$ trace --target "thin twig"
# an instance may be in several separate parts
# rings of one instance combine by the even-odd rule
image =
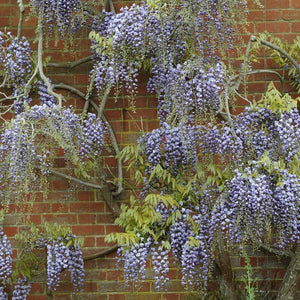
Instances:
[[[107,0],[109,1],[110,11],[114,13],[116,13],[112,0]]]
[[[236,95],[248,103],[251,104],[251,101],[247,99],[247,98],[242,96],[241,94],[236,91],[238,90],[234,90]]]
[[[244,57],[244,60],[242,65],[242,69],[239,74],[238,77],[238,78],[234,86],[234,89],[237,90],[238,90],[242,80],[242,76],[245,75],[246,65],[248,65],[248,61],[251,47],[252,43],[257,39],[253,36],[251,36],[249,41],[247,45]]]
[[[280,90],[281,94],[283,93],[284,85],[284,80],[283,78],[277,71],[265,69],[262,69],[260,70],[249,71],[248,74],[248,75],[257,74],[267,73],[274,74],[279,78],[280,82]]]
[[[17,34],[17,38],[20,39],[21,35],[22,27],[23,23],[23,19],[25,10],[23,3],[23,1],[21,0],[19,0],[18,3],[20,11],[19,21],[18,25]]]

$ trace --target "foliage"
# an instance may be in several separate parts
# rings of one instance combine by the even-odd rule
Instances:
[[[249,300],[255,300],[255,293],[257,289],[254,285],[256,283],[257,279],[255,278],[253,278],[253,269],[248,255],[244,248],[243,250],[242,248],[242,253],[245,260],[246,266],[246,270],[247,274],[242,277],[242,281],[245,285],[246,295],[246,299]]]
[[[54,290],[60,285],[60,276],[63,271],[70,270],[74,291],[79,291],[82,289],[84,274],[82,255],[80,248],[81,241],[73,235],[69,228],[59,225],[52,225],[46,222],[41,229],[34,225],[15,236],[19,244],[18,246],[20,250],[13,271],[12,270],[12,254],[10,242],[1,229],[1,251],[0,255],[1,271],[1,299],[7,299],[7,294],[4,289],[7,285],[15,283],[12,300],[22,299],[26,299],[30,291],[34,277],[38,276],[46,267],[48,276],[47,281],[49,290]]]
[[[274,47],[269,47],[267,51],[274,62],[285,71],[286,71],[289,78],[291,82],[291,86],[295,87],[300,94],[300,87],[299,64],[296,62],[299,56],[300,48],[300,40],[299,36],[294,40],[292,44],[290,44],[266,32],[264,32],[257,37],[256,42],[253,46],[251,50],[252,54],[254,54],[253,58],[255,58],[255,54],[257,54],[263,42],[267,42],[271,43]]]

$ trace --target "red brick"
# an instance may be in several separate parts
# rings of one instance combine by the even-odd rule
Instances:
[[[111,271],[107,271],[107,280],[120,280],[118,281],[124,280],[124,276],[123,272],[115,270]]]
[[[44,284],[37,282],[33,282],[31,285],[31,290],[30,294],[43,294],[44,290]]]
[[[266,23],[266,30],[271,33],[275,33],[290,32],[290,24],[285,22],[269,22],[271,23]]]
[[[79,214],[78,216],[78,220],[79,224],[95,224],[96,222],[96,215],[94,214]]]
[[[43,216],[43,220],[44,222],[48,222],[62,224],[76,224],[77,222],[77,216],[74,214],[64,214],[54,215],[50,214],[52,215],[45,215]]]
[[[267,10],[268,9],[272,9],[285,8],[289,8],[289,0],[266,0],[265,5]],[[294,0],[292,1],[296,1],[298,0]]]
[[[76,225],[72,226],[72,232],[76,235],[80,236],[84,236],[91,235],[89,236],[96,235],[104,235],[104,227],[100,225]]]
[[[53,203],[51,204],[52,210],[52,212],[55,213],[64,213],[68,212],[68,205],[65,203]]]
[[[296,23],[292,23],[292,32],[300,32],[300,22],[294,22]]]
[[[94,192],[88,191],[78,191],[78,200],[81,201],[92,201],[94,198]]]
[[[284,269],[272,269],[268,271],[268,278],[273,279],[283,279],[283,278],[285,274],[286,273]]]
[[[249,11],[248,20],[249,22],[258,21],[260,21],[264,19],[264,11],[262,10],[251,10]]]
[[[120,227],[117,225],[106,225],[105,228],[105,233],[106,235],[114,232],[120,232],[122,231]]]
[[[48,296],[44,295],[35,295],[29,294],[27,298],[29,300],[48,300]]]
[[[84,241],[83,247],[96,247],[95,237],[86,237],[85,236]]]
[[[55,190],[65,190],[69,188],[69,182],[66,180],[54,180],[52,183],[54,191]]]
[[[38,215],[31,215],[29,216],[29,220],[35,224],[41,224],[41,216],[40,214]]]
[[[50,208],[50,204],[48,203],[34,203],[30,209],[29,210],[30,212],[35,213],[49,213],[51,212]]]
[[[77,202],[75,203],[70,203],[70,211],[73,212],[82,213],[87,212],[91,212],[95,213],[104,212],[104,203],[102,202],[91,203],[87,202]]]
[[[281,11],[279,10],[269,10],[271,11],[266,11],[266,19],[267,21],[271,21],[280,20],[281,18]],[[263,18],[262,18],[259,20],[263,20]]]
[[[283,20],[299,20],[300,18],[300,10],[285,10],[283,11],[282,12],[282,16]]]
[[[291,8],[295,8],[299,9],[300,7],[300,2],[297,0],[291,0]]]

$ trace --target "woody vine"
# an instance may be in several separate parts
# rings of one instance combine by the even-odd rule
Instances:
[[[112,234],[106,240],[118,242],[116,247],[82,258],[79,240],[66,228],[45,224],[42,234],[39,228],[24,232],[19,238],[23,249],[14,276],[11,271],[10,244],[5,235],[1,235],[3,270],[1,292],[7,298],[6,285],[16,282],[13,299],[26,299],[35,273],[28,266],[33,259],[29,254],[35,249],[46,249],[49,296],[59,285],[61,272],[69,268],[75,291],[81,290],[83,278],[83,259],[94,259],[118,248],[120,259],[123,263],[126,281],[133,284],[145,278],[146,260],[151,257],[155,273],[155,286],[162,290],[167,282],[170,257],[176,261],[182,272],[182,284],[189,290],[197,289],[201,295],[207,294],[207,280],[214,276],[217,280],[223,299],[238,299],[242,297],[233,280],[233,273],[229,263],[229,249],[238,244],[242,250],[246,243],[284,257],[292,257],[276,299],[293,299],[299,277],[299,191],[300,119],[296,100],[282,90],[287,79],[299,94],[300,69],[297,60],[299,53],[299,40],[290,46],[266,34],[251,38],[245,53],[242,70],[232,69],[229,57],[234,44],[238,24],[244,23],[247,15],[247,1],[195,1],[147,1],[115,13],[113,3],[108,0],[101,4],[103,8],[109,7],[109,12],[96,10],[97,1],[77,1],[29,0],[30,13],[38,16],[36,35],[37,50],[33,51],[29,42],[22,34],[23,16],[26,10],[22,0],[18,0],[20,20],[16,37],[8,31],[0,32],[1,94],[1,115],[12,112],[14,116],[10,121],[2,120],[0,153],[1,204],[5,208],[14,203],[22,206],[23,200],[41,188],[46,194],[48,178],[53,174],[85,186],[100,190],[124,232]],[[141,136],[134,147],[119,148],[114,133],[104,112],[111,91],[125,89],[134,105],[140,71],[149,74],[147,85],[148,92],[157,96],[160,127]],[[50,36],[71,42],[73,35],[88,25],[90,29],[91,56],[65,64],[46,62],[43,52]],[[46,73],[48,67],[56,68],[65,67],[72,69],[92,61],[89,85],[84,93],[64,83],[52,83]],[[276,75],[281,85],[279,92],[272,83],[259,102],[250,101],[240,91],[241,80],[254,72],[270,72]],[[129,205],[117,206],[112,199],[123,191],[122,162],[129,163],[129,168],[135,168],[137,183],[142,186],[140,193],[131,197]],[[118,166],[118,176],[112,189],[106,178],[105,170],[98,161],[107,136],[115,152]],[[250,70],[249,65],[261,47],[266,47],[283,72],[264,70]],[[86,103],[81,114],[64,105],[64,97],[57,90],[65,89],[77,95]],[[56,149],[63,149],[70,174],[62,173],[53,166]],[[249,104],[238,117],[230,112],[239,96]],[[99,106],[93,98],[94,90],[101,99]],[[39,104],[31,104],[34,97],[39,98]],[[96,173],[98,185],[90,180]]]

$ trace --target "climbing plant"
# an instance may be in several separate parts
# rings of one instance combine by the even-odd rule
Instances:
[[[245,54],[242,70],[235,70],[231,64],[231,51],[239,46],[235,35],[247,18],[247,1],[230,0],[182,1],[150,0],[124,8],[117,14],[110,0],[99,4],[103,8],[110,7],[109,11],[99,11],[97,1],[31,0],[25,5],[19,0],[20,20],[16,37],[9,31],[0,32],[1,115],[12,112],[12,120],[4,120],[1,129],[0,160],[1,203],[5,208],[12,204],[21,205],[36,189],[42,189],[46,195],[48,179],[53,174],[85,186],[101,190],[108,205],[117,217],[116,223],[124,228],[124,232],[109,235],[106,240],[118,242],[120,260],[124,265],[125,279],[134,285],[145,278],[146,262],[151,257],[155,274],[155,287],[161,290],[168,280],[169,260],[173,259],[181,269],[183,286],[187,289],[196,289],[205,296],[207,290],[207,281],[215,275],[225,299],[239,299],[228,258],[230,248],[238,244],[244,256],[246,243],[283,256],[293,253],[291,262],[277,299],[294,295],[299,274],[299,178],[299,132],[300,120],[296,100],[282,90],[278,91],[272,82],[260,101],[251,103],[238,92],[241,81],[250,71],[249,65],[259,47],[267,47],[280,67],[288,71],[290,83],[298,88],[300,72],[296,59],[299,52],[299,39],[291,47],[266,34],[251,38]],[[47,258],[48,290],[55,290],[60,282],[59,276],[63,270],[69,269],[75,290],[81,290],[83,278],[83,260],[78,240],[67,228],[46,225],[41,229],[35,228],[20,235],[21,254],[14,280],[17,284],[12,299],[26,299],[39,262],[32,250],[45,249]],[[135,146],[129,146],[120,151],[113,131],[104,113],[109,94],[114,90],[116,95],[124,90],[134,108],[141,71],[148,75],[147,92],[156,96],[158,100],[159,127],[150,132],[142,134]],[[84,93],[71,85],[52,83],[44,68],[61,66],[48,60],[43,54],[50,37],[70,43],[74,36],[84,27],[90,27],[91,55],[64,66],[71,68],[92,61],[89,84]],[[135,178],[141,189],[138,195],[132,194],[129,205],[122,205],[120,210],[111,199],[123,191],[122,162],[129,163],[129,168],[135,168]],[[104,169],[98,161],[106,139],[111,144],[116,154],[118,175],[113,189],[109,188]],[[3,232],[1,236],[2,258],[2,283],[0,291],[7,298],[5,289],[11,276],[11,246]],[[37,18],[36,37],[37,49],[33,50],[28,39],[21,34],[26,5]],[[64,104],[64,97],[57,89],[68,90],[84,100],[84,109],[79,113]],[[58,172],[53,163],[57,149],[62,149],[70,174]],[[240,115],[233,115],[231,109],[240,96],[250,103]],[[93,99],[95,92],[101,99],[99,106]],[[99,184],[89,181],[96,173]],[[279,72],[274,72],[283,84],[284,78]],[[101,252],[87,258],[99,257]],[[35,97],[39,104],[32,104]]]

